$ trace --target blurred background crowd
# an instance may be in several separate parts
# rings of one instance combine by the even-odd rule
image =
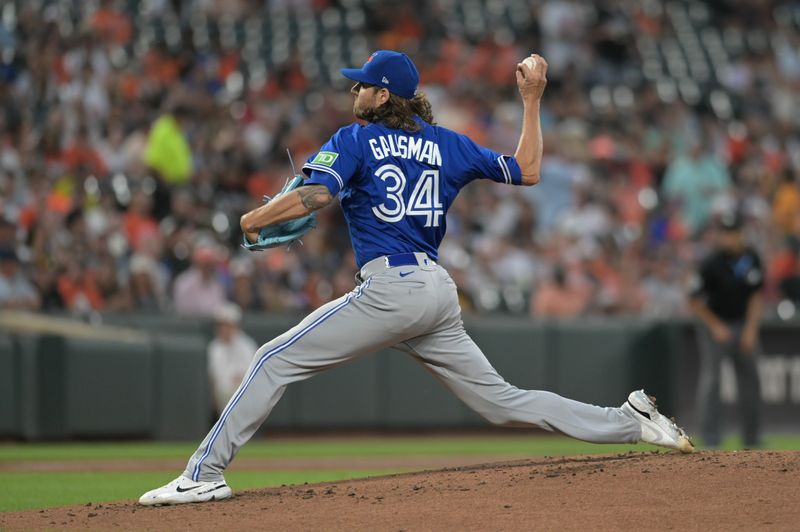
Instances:
[[[439,257],[459,284],[464,311],[516,313],[551,318],[617,314],[676,316],[685,314],[685,279],[708,250],[718,215],[736,209],[747,219],[747,236],[765,260],[769,309],[791,315],[800,271],[800,5],[775,1],[545,0],[383,1],[377,0],[19,0],[0,7],[0,307],[76,313],[136,311],[210,315],[227,300],[246,310],[305,312],[353,288],[355,265],[343,219],[337,207],[321,211],[319,227],[292,248],[249,254],[240,248],[239,216],[281,188],[291,171],[286,149],[301,163],[338,128],[352,122],[352,98],[338,68],[361,65],[374,48],[406,50],[417,64],[437,122],[507,154],[515,151],[522,113],[514,78],[515,63],[535,50],[550,62],[542,113],[545,151],[541,185],[523,189],[476,181],[464,190],[447,217],[448,234]]]

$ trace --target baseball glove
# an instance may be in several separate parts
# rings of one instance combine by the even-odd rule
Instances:
[[[252,251],[258,251],[291,243],[298,239],[316,227],[317,222],[316,217],[316,211],[305,216],[276,224],[264,227],[260,230],[257,241],[252,243],[247,240],[246,236],[243,237],[243,247]],[[297,175],[289,179],[282,189],[275,197],[277,197],[288,193],[302,185],[304,179],[302,175]],[[269,202],[271,198],[265,196],[265,202]]]

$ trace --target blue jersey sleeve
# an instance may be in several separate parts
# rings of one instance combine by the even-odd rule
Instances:
[[[310,177],[306,180],[306,184],[318,184],[325,185],[333,196],[337,195],[345,186],[358,169],[362,161],[362,152],[357,140],[358,127],[357,123],[337,131],[322,147],[317,153],[311,156],[303,166],[303,172]]]
[[[515,157],[506,156],[492,150],[479,145],[466,136],[458,134],[457,148],[462,160],[467,167],[466,172],[468,181],[481,178],[488,179],[501,183],[517,185],[521,185],[521,171]]]

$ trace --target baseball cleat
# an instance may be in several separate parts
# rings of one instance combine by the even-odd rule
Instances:
[[[232,491],[224,480],[207,482],[201,481],[195,481],[183,476],[179,477],[162,487],[149,491],[140,497],[139,501],[141,505],[151,506],[170,505],[214,501],[226,499],[232,497]]]
[[[684,453],[692,453],[695,449],[693,444],[682,428],[678,426],[675,422],[658,412],[654,398],[649,397],[642,389],[630,393],[627,401],[622,405],[621,409],[638,421],[642,430],[641,441],[652,444],[678,450]]]

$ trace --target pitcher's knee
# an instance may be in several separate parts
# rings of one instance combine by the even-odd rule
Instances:
[[[507,425],[513,423],[514,421],[506,412],[502,411],[493,411],[491,412],[481,412],[482,417],[486,420],[493,425],[500,426]]]
[[[497,401],[499,402],[489,404],[478,410],[478,413],[482,415],[487,421],[493,425],[502,426],[515,425],[527,422],[521,418],[520,412],[516,411],[505,401]]]
[[[522,423],[528,424],[530,420],[520,419],[525,416],[520,411],[520,404],[524,402],[528,402],[525,394],[530,394],[533,392],[521,390],[504,382],[503,386],[495,388],[489,396],[482,396],[480,403],[473,408],[491,424],[501,426],[514,425]]]

